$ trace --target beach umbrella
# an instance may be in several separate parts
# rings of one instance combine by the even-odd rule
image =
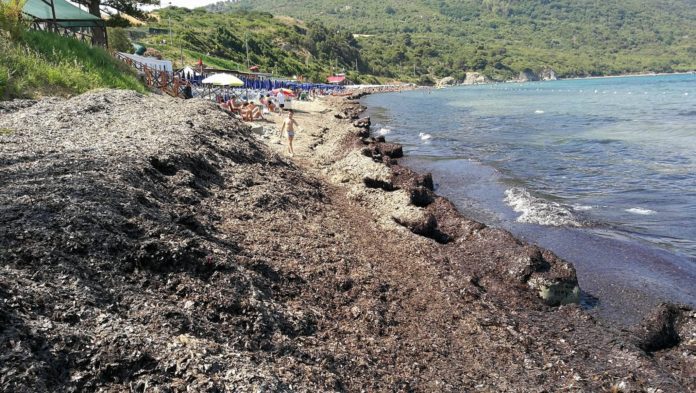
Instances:
[[[234,86],[239,87],[244,86],[244,82],[238,78],[232,75],[228,74],[213,74],[202,81],[203,84],[206,84],[222,86]]]
[[[274,89],[272,92],[275,94],[279,93],[277,92],[282,92],[283,95],[288,96],[294,97],[294,93],[292,90],[285,88],[280,88],[278,89]]]

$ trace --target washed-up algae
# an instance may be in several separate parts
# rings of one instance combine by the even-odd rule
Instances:
[[[681,392],[694,390],[694,311],[671,305],[658,309],[633,331],[620,331],[597,322],[576,305],[539,299],[539,288],[547,288],[548,280],[572,287],[576,282],[572,267],[547,251],[521,243],[507,233],[460,217],[449,202],[433,194],[427,178],[387,161],[391,176],[363,162],[395,147],[375,148],[355,158],[351,143],[343,141],[339,150],[316,146],[316,155],[326,154],[326,166],[321,173],[306,170],[278,155],[253,136],[248,128],[205,101],[176,99],[105,89],[66,100],[50,99],[13,106],[0,116],[0,127],[15,130],[0,137],[0,387],[7,392],[36,391],[244,392],[249,391],[513,391],[604,390]],[[361,111],[350,103],[323,132],[326,140],[343,137],[352,126],[347,120]],[[380,183],[370,183],[371,175],[357,170],[363,165],[380,173]]]

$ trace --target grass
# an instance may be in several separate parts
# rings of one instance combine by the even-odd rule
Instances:
[[[14,132],[13,130],[8,128],[4,128],[0,127],[0,136],[7,136],[13,134]]]
[[[134,72],[125,65],[115,59],[104,49],[94,47],[74,39],[58,36],[47,32],[25,31],[18,39],[12,40],[0,34],[0,99],[27,98],[35,98],[43,96],[72,96],[97,88],[115,88],[135,90],[141,92],[147,91],[136,77]]]

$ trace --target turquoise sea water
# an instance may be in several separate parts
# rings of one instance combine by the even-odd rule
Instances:
[[[621,308],[652,304],[659,300],[676,300],[696,304],[696,74],[571,80],[517,84],[497,84],[368,96],[365,101],[373,121],[373,133],[385,135],[388,140],[405,144],[406,163],[416,169],[432,172],[442,194],[450,198],[466,214],[491,225],[504,227],[521,237],[551,249],[576,265],[581,281],[592,304],[601,303],[599,312],[631,314]]]

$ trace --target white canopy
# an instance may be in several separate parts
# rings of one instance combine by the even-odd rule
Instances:
[[[168,60],[159,60],[156,58],[151,57],[147,57],[131,54],[120,52],[120,54],[133,60],[146,65],[151,68],[159,70],[171,72],[173,71],[172,62]]]
[[[232,75],[228,74],[218,73],[220,74],[215,74],[210,76],[206,78],[201,82],[204,84],[209,84],[223,86],[243,86],[244,82]]]
[[[196,76],[200,75],[200,73],[195,71],[192,67],[188,66],[187,66],[182,70],[182,74],[187,75],[191,75]]]

